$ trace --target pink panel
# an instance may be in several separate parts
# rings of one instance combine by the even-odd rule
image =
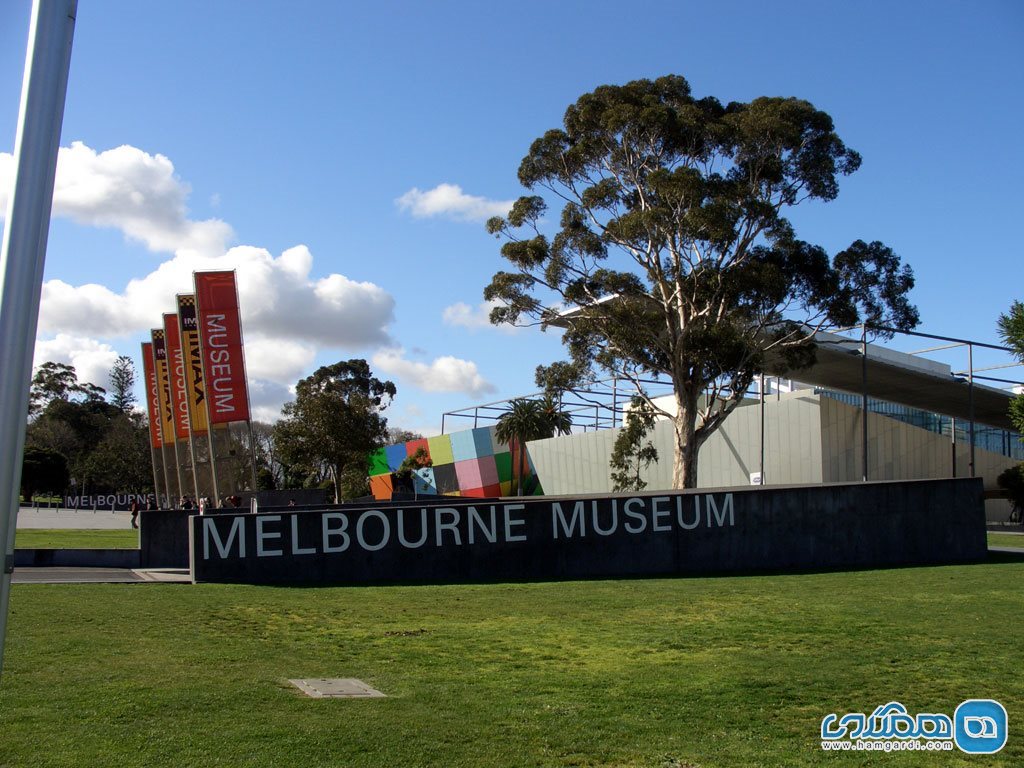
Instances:
[[[481,480],[480,463],[478,459],[472,459],[468,460],[455,462],[456,471],[460,490],[465,491],[469,489],[482,488],[483,484]]]

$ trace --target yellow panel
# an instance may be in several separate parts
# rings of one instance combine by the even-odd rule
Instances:
[[[441,465],[454,463],[453,453],[449,434],[428,438],[428,449],[433,465]]]

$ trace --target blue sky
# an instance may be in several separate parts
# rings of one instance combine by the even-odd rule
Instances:
[[[857,238],[885,241],[915,269],[922,331],[995,342],[995,318],[1015,299],[1024,299],[1024,272],[1015,222],[1023,215],[1024,6],[1018,2],[789,2],[655,3],[553,2],[485,3],[125,2],[80,0],[62,141],[65,151],[48,252],[37,360],[65,359],[99,382],[117,352],[138,356],[138,343],[197,266],[231,263],[239,269],[253,397],[266,419],[288,395],[287,387],[322,363],[362,356],[400,388],[390,422],[433,434],[442,411],[533,391],[533,368],[562,356],[557,334],[475,327],[483,287],[503,264],[481,221],[490,210],[522,193],[515,172],[532,139],[559,124],[566,105],[598,85],[674,73],[686,76],[695,93],[730,101],[771,94],[803,97],[833,115],[840,136],[865,159],[832,204],[807,206],[791,214],[800,236],[835,252]],[[0,154],[13,151],[30,1],[0,3]]]

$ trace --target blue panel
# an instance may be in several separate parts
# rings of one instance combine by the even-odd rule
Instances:
[[[492,427],[487,428],[492,442],[492,454],[497,455],[501,453],[507,453],[510,451],[510,447],[507,443],[503,443],[497,439],[496,434],[495,436],[496,427],[492,426]]]
[[[455,462],[477,458],[476,449],[476,445],[473,436],[473,430],[465,430],[450,434],[453,454]]]
[[[406,443],[401,443],[394,445],[385,447],[385,455],[389,468],[393,471],[399,469],[400,465],[407,457]]]
[[[481,457],[490,456],[494,454],[491,436],[491,430],[488,428],[477,428],[472,430],[476,453],[477,457]]]
[[[416,492],[421,493],[436,494],[437,491],[433,467],[426,467],[414,471],[412,475],[413,484]]]

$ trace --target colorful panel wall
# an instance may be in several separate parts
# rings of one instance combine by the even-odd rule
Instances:
[[[417,493],[475,497],[490,497],[509,496],[518,493],[520,467],[522,463],[524,475],[523,495],[541,495],[543,491],[527,452],[520,462],[519,450],[497,440],[494,426],[471,429],[385,447],[370,456],[370,473],[371,491],[376,499],[389,499],[398,482],[392,475],[406,457],[413,455],[419,447],[425,449],[431,458],[432,466],[418,470],[413,474],[412,483]]]

